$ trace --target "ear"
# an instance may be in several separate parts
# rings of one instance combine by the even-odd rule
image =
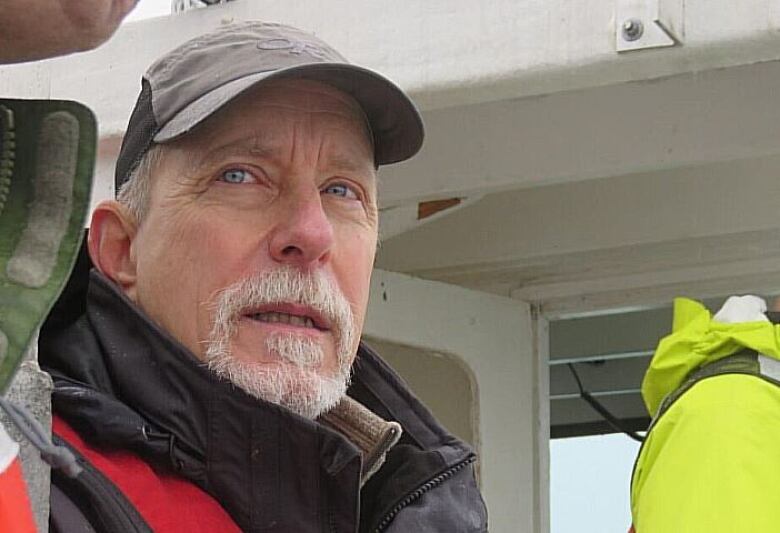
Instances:
[[[131,300],[135,301],[136,279],[136,262],[133,245],[137,232],[138,226],[135,218],[125,206],[114,200],[108,200],[100,203],[93,212],[89,232],[88,248],[91,260],[99,271],[118,285]]]

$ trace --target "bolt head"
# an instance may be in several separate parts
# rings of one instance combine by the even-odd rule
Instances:
[[[621,31],[623,39],[627,41],[634,41],[638,40],[642,36],[644,29],[642,21],[635,18],[624,20],[622,26]]]

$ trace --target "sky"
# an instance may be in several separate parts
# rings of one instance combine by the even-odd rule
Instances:
[[[553,440],[550,445],[551,469],[550,475],[551,533],[625,533],[630,525],[629,488],[632,466],[638,450],[638,444],[623,435],[607,435],[603,436]],[[170,14],[171,0],[141,0],[134,11],[124,21],[129,22]]]
[[[626,533],[631,523],[629,497],[630,480],[634,461],[640,444],[621,434],[610,435],[553,440],[550,444],[550,471],[551,533]]]

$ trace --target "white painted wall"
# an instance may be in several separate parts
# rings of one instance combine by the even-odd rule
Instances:
[[[386,73],[417,96],[425,109],[437,108],[570,90],[759,62],[780,58],[780,6],[772,0],[685,0],[683,47],[617,55],[615,51],[615,0],[492,0],[489,4],[459,0],[401,1],[397,2],[334,0],[324,6],[315,0],[303,0],[295,3],[266,0],[237,0],[222,6],[127,24],[106,45],[93,52],[26,66],[3,67],[14,75],[0,77],[0,94],[16,94],[33,88],[39,96],[78,97],[95,109],[105,124],[107,135],[121,132],[128,105],[138,87],[138,76],[156,55],[187,38],[222,23],[250,18],[286,22],[316,32],[353,60]]]
[[[547,403],[545,385],[537,381],[546,366],[546,354],[540,355],[530,308],[521,302],[383,271],[374,271],[368,314],[364,331],[366,335],[428,350],[456,355],[467,365],[476,378],[479,410],[478,432],[483,490],[490,514],[491,532],[537,533],[546,531],[547,429],[549,421],[541,418],[547,411],[540,406]]]

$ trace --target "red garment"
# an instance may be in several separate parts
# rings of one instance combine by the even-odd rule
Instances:
[[[53,432],[62,438],[77,450],[94,466],[118,487],[154,531],[165,533],[211,533],[216,531],[229,533],[233,532],[240,533],[240,530],[228,513],[208,494],[194,484],[180,477],[166,473],[158,472],[136,455],[129,452],[100,450],[85,443],[75,431],[61,418],[53,416]]]
[[[19,533],[35,533],[36,531],[26,487],[19,461],[18,456],[4,471],[0,472],[0,531]]]

